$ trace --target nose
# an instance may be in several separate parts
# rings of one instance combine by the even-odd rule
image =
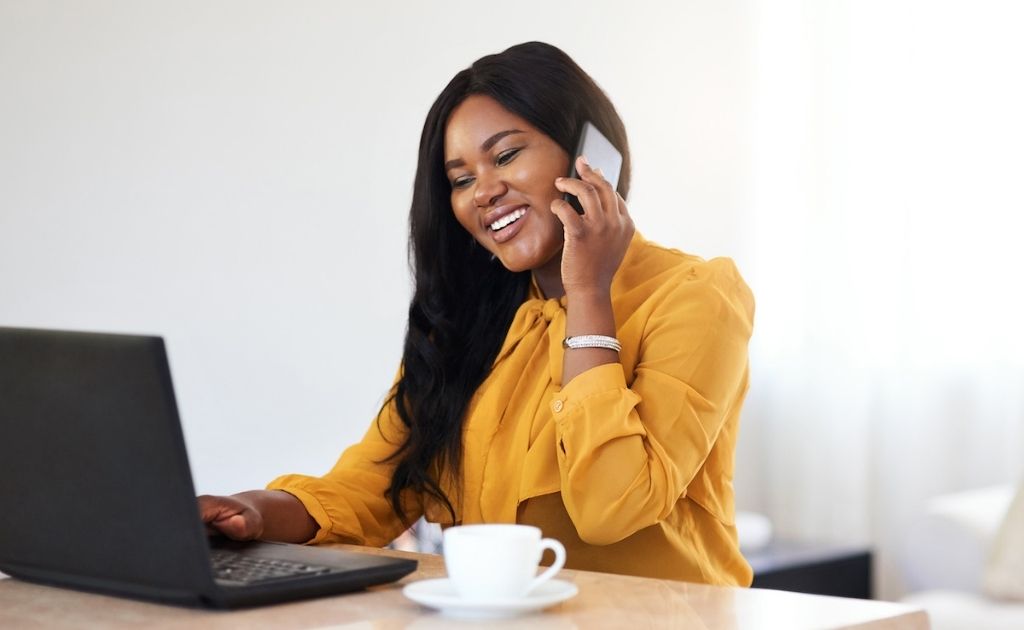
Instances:
[[[493,172],[481,173],[477,176],[476,189],[474,193],[474,201],[479,208],[484,208],[492,206],[507,192],[508,187],[498,173]]]

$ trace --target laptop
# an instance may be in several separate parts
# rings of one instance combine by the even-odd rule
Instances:
[[[348,592],[397,580],[416,569],[414,560],[298,545],[264,542],[243,543],[209,538],[200,519],[163,340],[159,337],[104,334],[0,327],[0,571],[14,577],[41,583],[192,606],[235,608]]]

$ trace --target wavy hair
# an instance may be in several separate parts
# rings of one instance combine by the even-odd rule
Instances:
[[[618,191],[626,198],[630,177],[630,161],[625,127],[611,102],[595,82],[563,51],[546,43],[528,42],[482,58],[454,76],[430,108],[421,134],[409,221],[409,252],[415,287],[409,308],[402,371],[384,406],[394,403],[398,415],[408,432],[387,461],[396,461],[387,497],[399,518],[408,523],[400,497],[406,489],[436,499],[449,513],[453,522],[459,522],[454,505],[442,486],[442,472],[458,483],[461,471],[463,427],[467,405],[491,369],[516,312],[526,298],[530,284],[530,272],[509,272],[471,237],[456,220],[450,203],[451,187],[443,167],[445,130],[451,113],[468,95],[485,94],[556,141],[571,157],[584,122],[591,121],[624,156]]]

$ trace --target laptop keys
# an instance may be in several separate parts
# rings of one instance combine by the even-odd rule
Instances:
[[[283,560],[245,555],[226,550],[212,550],[211,558],[214,577],[217,582],[226,585],[249,585],[282,578],[317,575],[332,572],[330,567],[297,563]]]

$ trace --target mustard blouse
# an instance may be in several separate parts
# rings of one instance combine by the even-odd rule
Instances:
[[[739,550],[734,521],[733,467],[740,411],[748,386],[747,346],[752,330],[753,296],[730,259],[705,260],[653,244],[636,233],[613,280],[611,295],[621,353],[619,363],[594,367],[561,386],[567,299],[544,299],[535,285],[517,312],[493,368],[470,402],[465,430],[462,480],[445,477],[440,481],[463,523],[520,523],[538,525],[546,536],[558,538],[567,548],[566,567],[726,585],[749,585],[753,574]],[[405,428],[389,405],[360,442],[347,449],[325,476],[286,475],[268,485],[297,497],[321,527],[311,543],[332,541],[384,546],[405,529],[384,496],[393,465],[378,463],[392,453]],[[420,515],[443,526],[453,524],[446,510],[431,498],[407,493],[403,498],[413,519]]]

